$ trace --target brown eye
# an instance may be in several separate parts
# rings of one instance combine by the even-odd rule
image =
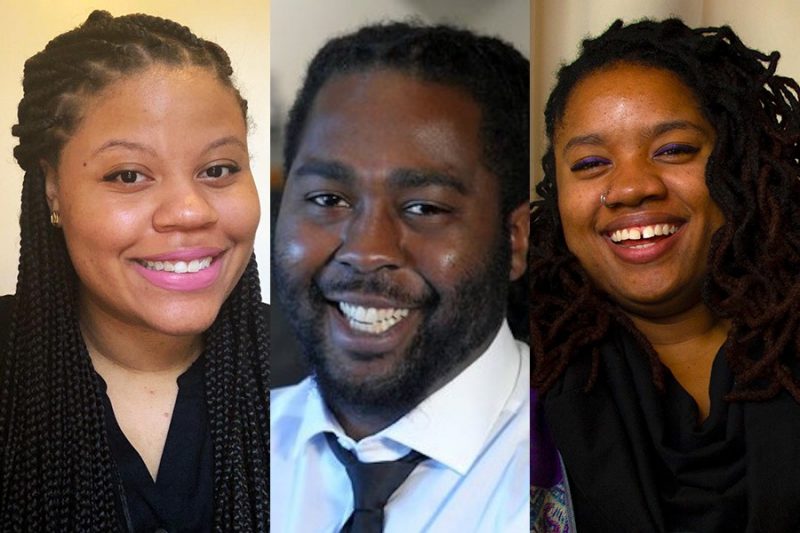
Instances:
[[[145,176],[139,172],[131,170],[121,170],[104,176],[103,181],[116,182],[127,184],[133,184],[138,183],[143,180]]]
[[[307,200],[321,207],[349,207],[349,203],[339,195],[328,193],[318,194],[308,197]]]
[[[447,213],[450,211],[435,204],[420,202],[410,204],[405,207],[406,212],[413,215],[422,216],[433,216]]]
[[[208,168],[204,171],[202,175],[209,178],[222,178],[236,173],[241,169],[234,165],[215,165]]]
[[[127,183],[134,183],[137,181],[138,173],[133,171],[124,171],[120,173],[120,178],[122,182]]]

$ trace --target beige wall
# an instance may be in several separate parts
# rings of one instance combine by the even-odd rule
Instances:
[[[249,103],[252,126],[249,141],[253,170],[262,200],[262,222],[256,240],[256,251],[259,257],[264,300],[269,301],[268,267],[269,263],[269,182],[269,0],[229,0],[225,2],[214,0],[96,0],[55,2],[50,0],[3,1],[3,43],[0,47],[0,61],[5,73],[0,79],[0,197],[0,294],[14,293],[18,258],[19,228],[18,223],[22,174],[11,153],[17,141],[10,133],[11,126],[16,123],[16,108],[22,96],[21,81],[24,61],[43,48],[51,38],[82,23],[92,9],[104,9],[115,15],[138,12],[170,18],[188,26],[197,34],[220,44],[230,54],[240,90]]]
[[[544,104],[555,80],[554,75],[560,64],[574,59],[579,51],[579,43],[584,37],[598,35],[617,18],[630,21],[645,17],[660,18],[678,16],[691,26],[707,26],[730,25],[746,45],[764,52],[781,51],[782,57],[778,70],[781,74],[800,78],[800,50],[796,50],[797,24],[800,20],[800,2],[792,0],[533,0],[534,4],[531,33],[534,52],[532,60],[532,180],[538,180],[541,176],[540,160],[545,147],[543,119]]]

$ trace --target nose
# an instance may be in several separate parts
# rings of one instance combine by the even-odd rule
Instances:
[[[218,213],[207,197],[208,192],[203,189],[204,185],[198,183],[193,180],[177,180],[165,180],[158,194],[158,204],[153,215],[153,225],[157,231],[163,232],[172,231],[187,231],[204,228],[215,224],[218,219]]]
[[[667,193],[667,188],[657,166],[648,161],[643,161],[641,156],[635,159],[619,161],[606,184],[606,190],[603,205],[610,208],[615,207],[636,207],[647,201],[665,197]]]
[[[341,243],[335,254],[335,261],[348,266],[361,273],[368,273],[377,271],[381,269],[396,269],[404,263],[404,252],[403,233],[400,220],[386,206],[374,206],[361,209],[356,209],[351,218],[342,228]]]

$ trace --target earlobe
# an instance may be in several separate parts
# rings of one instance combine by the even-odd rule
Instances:
[[[59,212],[59,207],[58,196],[59,188],[57,175],[55,170],[50,163],[41,159],[40,164],[45,181],[45,192],[48,205],[51,212]]]
[[[527,268],[527,260],[529,243],[530,225],[530,211],[528,203],[526,202],[517,207],[508,215],[509,233],[511,253],[511,266],[509,276],[510,281],[514,281],[520,278],[525,272]]]

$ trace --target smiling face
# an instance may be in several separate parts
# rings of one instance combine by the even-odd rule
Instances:
[[[722,213],[710,196],[705,181],[705,168],[715,143],[715,131],[705,118],[692,91],[672,72],[652,67],[621,63],[589,74],[574,87],[567,102],[564,114],[556,128],[553,142],[560,214],[567,246],[579,260],[593,281],[626,311],[640,316],[661,317],[681,312],[701,302],[701,288],[707,269],[710,244],[714,232],[725,222]]]
[[[210,327],[221,306],[238,281],[252,254],[254,235],[259,218],[258,198],[249,167],[245,120],[235,94],[207,70],[199,68],[175,68],[156,66],[117,80],[84,103],[82,121],[62,149],[57,168],[46,166],[49,207],[59,211],[69,254],[80,281],[81,317],[89,322],[106,321],[170,335],[195,335]]]
[[[481,164],[480,109],[468,95],[450,86],[423,82],[389,69],[337,76],[327,82],[316,97],[289,174],[276,227],[273,260],[277,286],[327,399],[372,408],[414,405],[433,387],[471,362],[489,342],[503,319],[508,279],[522,273],[510,270],[511,249],[523,256],[508,235],[517,235],[519,228],[504,230],[500,212],[499,181]]]

